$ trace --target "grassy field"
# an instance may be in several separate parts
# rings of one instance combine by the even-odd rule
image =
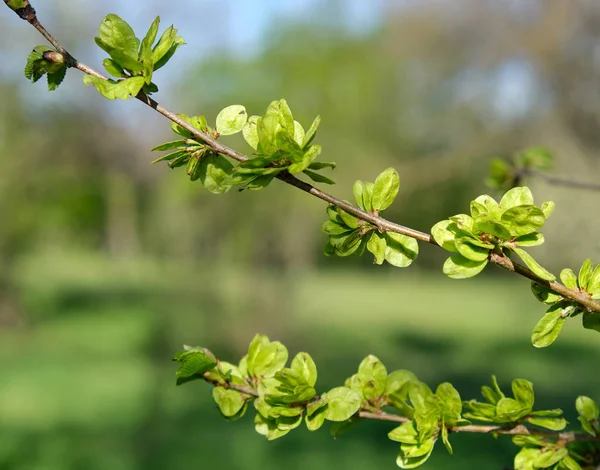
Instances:
[[[441,381],[452,380],[464,399],[474,398],[493,372],[505,386],[516,376],[533,380],[540,407],[563,407],[572,418],[573,399],[580,393],[599,398],[600,376],[595,371],[600,355],[600,336],[582,329],[577,319],[569,322],[555,346],[540,351],[529,344],[529,333],[545,309],[532,296],[527,282],[498,272],[472,281],[450,281],[441,275],[402,270],[335,271],[287,273],[236,271],[225,268],[190,269],[151,262],[116,262],[89,255],[40,255],[21,265],[17,273],[26,325],[0,333],[0,423],[0,469],[136,469],[210,467],[249,469],[302,468],[395,468],[396,444],[384,438],[391,426],[381,423],[363,423],[356,431],[333,440],[323,431],[312,435],[303,429],[271,444],[254,432],[250,415],[237,424],[222,421],[211,400],[209,386],[197,383],[176,389],[170,356],[184,343],[209,347],[223,359],[237,361],[257,331],[286,343],[292,354],[300,350],[310,351],[319,366],[321,391],[341,383],[370,352],[381,358],[390,370],[407,368],[434,387]],[[438,448],[425,468],[461,468],[496,469],[509,466],[515,451],[508,438],[497,442],[483,436],[455,436],[455,457]]]

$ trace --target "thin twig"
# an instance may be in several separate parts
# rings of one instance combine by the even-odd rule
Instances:
[[[310,184],[300,180],[286,171],[277,175],[278,179],[286,183],[340,208],[358,218],[372,224],[383,232],[392,232],[402,234],[426,243],[438,245],[430,234],[394,223],[379,216],[365,211],[316,188]],[[498,265],[548,287],[559,294],[584,306],[588,311],[600,312],[600,303],[577,291],[569,289],[559,283],[546,281],[538,277],[526,267],[514,262],[507,258],[491,254],[490,261]],[[189,132],[197,139],[203,142],[215,152],[229,157],[239,162],[247,161],[249,157],[216,141],[208,135],[192,126],[174,113],[158,104],[155,100],[140,91],[136,98],[142,102]],[[65,58],[65,64],[70,67],[78,69],[84,73],[101,79],[108,80],[104,75],[75,59],[41,24],[32,7],[33,14],[26,18],[21,17],[34,26]]]
[[[600,191],[600,184],[594,183],[574,181],[563,178],[556,177],[547,175],[537,170],[531,169],[523,169],[520,174],[527,176],[533,176],[542,179],[548,183],[554,185],[567,187],[575,189],[587,190],[596,191]]]

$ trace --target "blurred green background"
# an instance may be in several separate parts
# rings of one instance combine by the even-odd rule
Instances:
[[[409,368],[431,385],[451,380],[465,399],[473,398],[494,372],[505,386],[516,376],[534,381],[539,407],[563,407],[572,419],[573,400],[580,393],[600,399],[600,337],[573,320],[552,348],[536,351],[528,337],[544,308],[531,296],[528,283],[493,268],[472,281],[451,281],[441,274],[444,252],[424,245],[416,264],[407,270],[372,266],[372,259],[332,259],[323,257],[325,208],[322,202],[276,183],[264,191],[210,195],[179,172],[151,163],[150,148],[171,138],[169,123],[137,102],[109,102],[81,84],[80,74],[73,70],[56,93],[26,82],[22,74],[26,54],[43,39],[4,7],[0,18],[0,469],[136,470],[200,468],[265,469],[395,468],[396,444],[386,439],[388,423],[365,423],[334,441],[327,433],[298,430],[271,444],[254,432],[250,415],[238,424],[222,420],[204,383],[175,388],[172,355],[184,344],[207,346],[225,360],[238,361],[257,331],[284,342],[293,354],[304,349],[314,356],[320,371],[320,392],[343,382],[369,352],[379,356],[390,369]],[[254,114],[263,112],[270,100],[286,97],[299,121],[307,125],[317,113],[324,119],[317,140],[324,148],[323,159],[338,161],[332,193],[349,200],[354,179],[373,180],[382,169],[393,165],[401,175],[400,196],[386,214],[392,220],[427,232],[437,220],[465,211],[471,198],[488,191],[483,183],[490,157],[509,155],[528,145],[545,145],[555,152],[557,175],[591,183],[600,178],[600,4],[584,0],[321,1],[207,0],[194,2],[50,0],[34,3],[41,20],[79,58],[97,68],[103,55],[92,43],[99,20],[110,11],[123,16],[141,36],[155,15],[179,28],[188,43],[156,77],[158,101],[177,112],[206,115],[211,122],[223,106],[241,102]],[[553,199],[558,207],[544,231],[547,243],[535,250],[537,260],[556,273],[563,267],[578,268],[586,256],[600,262],[598,194],[551,186],[539,180],[527,180],[538,201]],[[509,468],[516,450],[508,439],[461,435],[453,438],[455,457],[438,448],[425,469]],[[242,141],[226,141],[245,150]]]

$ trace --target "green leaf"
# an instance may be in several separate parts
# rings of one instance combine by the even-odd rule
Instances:
[[[173,361],[179,362],[181,364],[179,369],[176,373],[177,380],[175,384],[179,385],[192,380],[203,378],[203,374],[213,369],[217,364],[216,358],[214,356],[210,351],[204,348],[193,348],[187,347],[185,350],[178,353],[174,356]]]
[[[260,116],[252,115],[247,121],[242,130],[243,137],[250,146],[255,150],[257,149],[259,141],[258,131],[257,126]]]
[[[173,38],[172,42],[166,53],[163,54],[163,50],[160,46],[162,41],[162,36],[159,42],[155,47],[153,51],[152,59],[154,63],[154,71],[158,70],[165,65],[171,58],[179,47],[185,44],[184,38],[180,36],[177,36],[177,29],[172,29],[171,34]],[[166,34],[169,30],[167,28]]]
[[[106,98],[112,100],[117,99],[126,100],[137,95],[145,83],[143,77],[134,77],[119,81],[101,79],[94,76],[84,75],[83,81],[86,86],[92,85],[95,86],[99,93],[103,95]]]
[[[329,235],[335,235],[344,234],[353,230],[344,224],[336,222],[332,220],[329,220],[323,223],[322,232]]]
[[[596,312],[585,312],[582,318],[582,326],[586,329],[594,330],[600,332],[600,314]]]
[[[475,199],[475,202],[479,203],[485,207],[485,212],[487,213],[487,217],[494,221],[498,221],[501,217],[502,211],[498,203],[494,198],[489,195],[485,194],[480,196]]]
[[[381,361],[377,357],[370,355],[363,360],[359,366],[357,375],[363,385],[362,390],[363,394],[366,399],[373,399],[384,394],[387,376],[387,370]]]
[[[458,252],[455,244],[455,233],[448,229],[449,226],[455,224],[452,220],[442,220],[433,226],[431,230],[432,235],[437,244],[441,246],[445,250],[452,252]]]
[[[560,431],[564,429],[567,425],[567,421],[563,418],[538,417],[530,416],[527,420],[529,423],[537,426],[556,431]]]
[[[373,231],[367,243],[367,250],[375,256],[374,263],[380,265],[385,261],[385,254],[387,246],[386,240],[385,236],[377,231]]]
[[[6,5],[11,9],[14,11],[30,6],[30,4],[28,0],[5,0]]]
[[[526,408],[532,409],[534,404],[534,394],[533,387],[532,383],[524,379],[516,379],[512,381],[512,388],[513,394],[516,400]]]
[[[336,387],[325,394],[322,398],[328,405],[328,406],[325,412],[325,418],[330,421],[334,421],[338,422],[347,420],[359,411],[362,399],[358,393],[346,387]]]
[[[146,84],[150,84],[152,80],[152,75],[154,63],[152,59],[153,53],[152,47],[156,38],[158,31],[160,21],[160,17],[157,16],[151,25],[140,45],[139,54],[139,61],[144,65],[144,75]]]
[[[532,291],[534,295],[539,301],[549,305],[553,304],[563,299],[560,295],[556,294],[555,292],[544,286],[533,281],[532,280],[531,287]]]
[[[480,273],[484,269],[488,262],[487,259],[479,262],[470,260],[459,254],[455,254],[447,259],[443,266],[443,273],[453,279],[464,279],[472,277]]]
[[[547,201],[547,202],[542,203],[541,208],[542,212],[543,212],[546,219],[552,214],[555,208],[555,203],[551,201]]]
[[[544,451],[537,455],[533,462],[534,468],[547,468],[551,467],[555,465],[568,455],[568,450],[563,447],[561,448],[545,448]]]
[[[392,232],[386,232],[385,237],[386,242],[385,259],[388,263],[396,267],[408,267],[417,258],[419,251],[418,242],[414,239],[404,235]]]
[[[286,347],[279,342],[270,342],[267,336],[261,335],[256,335],[249,347],[247,362],[248,374],[253,377],[266,378],[274,377],[275,373],[282,369],[287,361],[288,357],[288,352]]]
[[[472,261],[479,262],[483,261],[488,259],[489,253],[494,246],[488,243],[486,248],[479,246],[478,247],[479,243],[474,242],[471,238],[462,237],[455,240],[455,244],[456,248],[461,255],[466,258]]]
[[[332,180],[318,173],[317,173],[307,169],[302,172],[305,174],[312,180],[318,183],[330,184],[331,185],[335,184],[336,183]]]
[[[566,470],[582,470],[582,468],[574,459],[569,456],[567,456],[562,459],[561,464],[562,467],[556,467],[558,468]]]
[[[248,120],[248,116],[245,107],[241,105],[231,105],[220,111],[216,119],[216,128],[220,135],[232,135],[242,131]]]
[[[481,390],[482,395],[491,403],[495,405],[502,399],[506,397],[499,386],[496,376],[492,374],[492,387],[487,386],[483,386]]]
[[[502,240],[507,240],[511,238],[509,230],[499,223],[485,220],[486,221],[477,221],[474,225],[473,232],[477,234],[486,233],[493,235]]]
[[[62,66],[58,71],[52,72],[48,72],[47,76],[47,80],[48,86],[49,91],[55,91],[62,82],[66,74],[67,68],[66,66]]]
[[[545,222],[545,217],[541,209],[533,205],[520,205],[522,206],[513,207],[505,211],[502,215],[501,220],[501,224],[508,229],[511,235],[517,237],[535,232],[543,226]]]
[[[564,324],[566,318],[562,316],[562,307],[564,306],[564,302],[558,302],[550,307],[544,316],[539,321],[532,332],[531,339],[532,345],[538,348],[546,347],[552,344],[558,336]]]
[[[541,454],[542,450],[538,448],[524,447],[519,452],[515,457],[514,464],[515,470],[537,470],[538,467],[534,467],[533,463],[537,457]]]
[[[531,410],[531,409],[515,399],[509,398],[502,398],[496,405],[497,422],[514,422],[526,416]]]
[[[388,438],[393,441],[402,443],[407,444],[415,445],[419,443],[419,434],[414,421],[408,421],[395,428],[388,433]]]
[[[306,148],[311,144],[315,137],[317,132],[317,130],[320,124],[320,116],[317,116],[312,123],[310,127],[306,133],[303,141],[302,148]]]
[[[326,168],[331,168],[332,170],[336,168],[336,163],[334,162],[314,162],[310,164],[308,168],[312,170],[318,170]]]
[[[500,202],[500,205],[503,210],[506,210],[517,206],[528,205],[533,205],[533,195],[528,187],[522,186],[524,187],[516,187],[511,189],[505,193]]]
[[[99,29],[98,35],[95,39],[97,45],[110,55],[121,67],[128,69],[134,72],[138,72],[142,70],[143,66],[138,60],[138,50],[141,43],[128,23],[115,14],[110,14],[102,19]]]
[[[576,400],[576,408],[579,415],[578,419],[581,423],[584,430],[593,436],[597,436],[599,427],[598,428],[599,410],[598,405],[590,398],[586,396],[579,396]]]
[[[592,262],[589,258],[585,260],[580,269],[578,277],[578,285],[580,289],[585,289],[587,292],[588,285],[591,281],[594,267]]]
[[[445,424],[443,420],[442,419],[441,432],[442,441],[448,452],[451,456],[453,454],[453,450],[448,437],[448,429]]]
[[[210,152],[200,158],[198,169],[200,181],[207,190],[214,194],[222,194],[230,190],[232,186],[229,181],[229,177],[233,172],[233,165],[224,157]]]
[[[587,288],[586,287],[587,292],[591,295],[593,299],[598,300],[600,299],[600,263],[595,268],[593,272]]]
[[[361,240],[360,234],[358,229],[353,231],[339,235],[332,235],[329,239],[329,243],[334,247],[336,256],[348,256],[352,254],[359,249],[360,244]]]
[[[538,246],[544,243],[544,237],[540,232],[536,232],[517,237],[514,241],[518,246]]]
[[[369,199],[368,200],[369,204],[367,206],[365,199],[365,194],[366,188],[364,182],[360,180],[356,180],[353,186],[353,194],[358,205],[362,210],[368,211],[372,211],[371,197],[372,196],[368,195]]]
[[[550,281],[555,281],[555,276],[549,272],[535,261],[531,255],[522,249],[518,248],[513,248],[513,250],[521,259],[533,273],[542,279]]]
[[[206,118],[203,116],[194,116],[190,117],[184,114],[178,114],[177,116],[182,120],[187,123],[191,126],[203,132],[207,132],[207,127]],[[178,124],[172,121],[171,127],[174,132],[186,138],[194,139],[193,135],[187,130],[182,127]]]
[[[290,154],[289,152],[290,160],[292,155],[299,160],[288,167],[288,171],[292,174],[299,173],[305,171],[308,167],[320,154],[322,149],[320,145],[312,145],[302,153],[302,151],[292,139],[291,141],[292,145],[288,149],[293,151]],[[300,152],[299,154],[295,154],[296,150]],[[286,140],[288,139],[286,136]]]
[[[305,419],[306,425],[309,431],[315,431],[319,429],[324,423],[325,419],[325,414],[328,405],[322,400],[318,400],[308,404],[306,410],[307,410]]]
[[[174,160],[180,157],[188,159],[188,152],[185,150],[178,150],[178,151],[168,154],[162,156],[152,162],[153,164],[162,161],[169,161]]]
[[[418,380],[415,374],[407,370],[396,370],[389,374],[386,381],[385,394],[388,395],[395,394],[399,394],[400,398],[405,399],[408,397],[408,389],[404,386],[408,383],[412,381],[418,381]]]
[[[102,63],[106,71],[112,76],[116,78],[124,78],[124,71],[122,67],[116,62],[112,59],[108,58],[105,58]]]
[[[238,415],[246,403],[246,400],[241,393],[235,390],[221,387],[215,387],[213,390],[213,397],[218,406],[220,411],[225,417],[230,418],[236,417],[237,418],[242,417]]]
[[[439,385],[436,390],[435,394],[439,401],[440,410],[441,410],[444,416],[446,423],[451,426],[455,425],[458,420],[460,419],[462,411],[462,403],[461,398],[457,390],[451,384],[446,382]]]
[[[571,269],[566,268],[562,270],[560,274],[560,278],[563,284],[570,289],[576,289],[578,288],[577,281],[577,277]]]
[[[399,190],[399,176],[397,172],[394,168],[388,168],[381,173],[376,179],[374,183],[372,199],[372,206],[374,210],[382,211],[390,206],[394,202]]]
[[[254,420],[255,426],[255,430],[260,434],[265,436],[269,440],[274,440],[284,436],[291,430],[289,429],[279,429],[276,420],[263,417],[260,413],[256,413]]]
[[[291,365],[291,369],[303,378],[310,386],[315,386],[317,379],[317,369],[315,364],[312,358],[309,354],[304,352],[301,352],[296,355],[292,361]]]
[[[432,453],[436,439],[430,438],[421,443],[414,445],[402,444],[396,462],[400,468],[409,469],[416,468],[424,464]]]
[[[151,151],[163,151],[170,150],[181,147],[185,147],[187,143],[186,140],[176,140],[178,141],[173,141],[164,143],[157,146],[151,149]]]

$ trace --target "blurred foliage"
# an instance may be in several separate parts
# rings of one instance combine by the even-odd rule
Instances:
[[[274,185],[261,193],[231,193],[215,198],[177,174],[152,165],[149,149],[169,138],[169,124],[112,102],[109,112],[95,94],[67,76],[62,87],[44,100],[22,78],[23,62],[0,78],[0,356],[0,467],[8,469],[155,469],[201,465],[240,468],[385,468],[397,445],[379,437],[391,428],[383,423],[364,423],[357,432],[334,441],[303,431],[270,445],[255,434],[251,424],[234,426],[222,421],[209,396],[192,386],[176,391],[171,356],[183,343],[207,345],[225,359],[237,358],[258,330],[285,341],[293,351],[309,349],[333,385],[352,372],[359,358],[374,352],[393,367],[412,369],[431,384],[450,379],[467,398],[478,395],[478,386],[494,373],[503,381],[522,376],[533,381],[547,405],[573,411],[572,399],[580,393],[598,399],[599,377],[589,372],[589,363],[600,354],[594,333],[568,326],[550,350],[536,351],[526,338],[541,314],[527,284],[488,274],[459,287],[439,272],[444,253],[423,248],[417,267],[402,271],[372,267],[370,259],[332,259],[323,257],[325,205],[304,194]],[[598,180],[600,143],[597,133],[600,68],[596,59],[600,8],[595,2],[460,0],[452,2],[419,2],[406,6],[383,1],[383,22],[376,30],[360,34],[349,33],[340,20],[340,2],[317,1],[312,15],[272,25],[258,54],[242,58],[219,48],[220,37],[202,39],[213,46],[214,54],[189,67],[188,78],[172,84],[161,74],[161,91],[178,90],[172,110],[214,119],[221,107],[240,102],[253,114],[284,95],[302,123],[321,113],[322,159],[338,161],[332,193],[350,200],[355,179],[371,180],[392,165],[400,174],[399,200],[385,212],[390,219],[427,232],[433,223],[459,211],[482,189],[490,158],[536,144],[552,148],[557,172],[569,178]],[[546,244],[538,250],[544,267],[577,267],[586,256],[600,260],[599,220],[593,215],[598,195],[527,182],[540,200],[554,199],[558,207],[545,229]],[[428,467],[497,469],[509,465],[515,450],[509,440],[493,442],[484,436],[459,436],[454,444],[456,456],[434,455]],[[94,44],[83,9],[63,9],[46,26],[68,35],[82,59]],[[3,57],[26,56],[34,45],[22,24],[13,24],[0,15]],[[195,56],[190,36],[181,28],[189,43],[178,55]],[[575,226],[581,243],[564,245]],[[73,29],[64,17],[79,20]],[[367,325],[361,312],[370,311]]]

